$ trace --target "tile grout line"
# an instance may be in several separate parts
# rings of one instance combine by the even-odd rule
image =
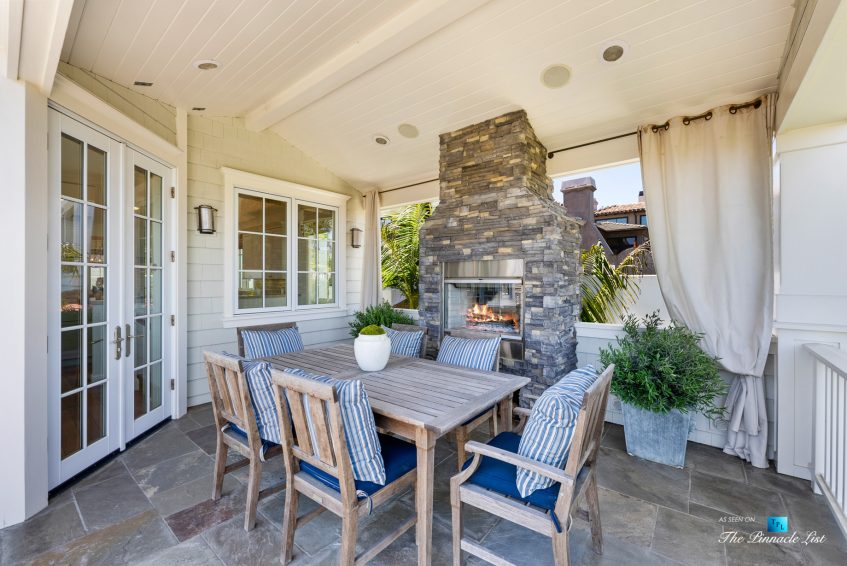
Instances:
[[[72,490],[71,497],[78,515],[82,524],[85,533],[88,534],[89,530],[78,504],[75,493]],[[82,537],[77,537],[80,538]]]

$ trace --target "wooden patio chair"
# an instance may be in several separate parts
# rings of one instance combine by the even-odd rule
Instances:
[[[461,550],[495,564],[506,565],[512,564],[474,541],[464,537],[461,516],[461,504],[468,504],[552,538],[554,559],[557,566],[569,565],[568,532],[571,525],[571,516],[581,495],[585,494],[594,550],[598,554],[602,554],[602,535],[596,475],[596,467],[607,402],[614,366],[609,366],[585,392],[575,426],[569,453],[564,470],[521,456],[515,452],[476,442],[469,442],[465,448],[474,454],[474,459],[468,467],[451,479],[451,494],[453,537],[453,566],[461,565]],[[507,465],[503,468],[514,472],[519,467],[536,472],[558,483],[558,494],[543,508],[524,498],[514,498],[497,491],[468,482],[479,467],[483,458],[491,458]],[[523,421],[529,414],[528,410],[519,408],[514,410]],[[516,494],[516,487],[510,487]]]
[[[497,405],[494,406],[465,423],[456,428],[454,431],[456,442],[458,468],[460,471],[467,458],[467,455],[464,447],[469,438],[471,432],[488,422],[491,436],[495,436],[499,431],[497,409]],[[456,330],[449,332],[451,336],[459,338],[474,339],[492,339],[491,333],[478,332],[467,330]],[[500,365],[500,354],[498,350],[498,354],[491,368],[491,371],[499,371]]]
[[[248,531],[254,527],[258,501],[281,490],[284,486],[283,482],[260,491],[261,474],[263,461],[283,453],[279,445],[266,442],[260,439],[250,392],[241,361],[235,358],[211,352],[204,352],[217,437],[215,458],[213,500],[220,499],[225,474],[249,465],[248,490],[244,528]],[[230,448],[245,458],[227,466],[227,458]]]
[[[428,337],[429,331],[428,327],[395,323],[391,327],[393,330],[407,332],[418,332],[423,331],[423,338],[421,342],[421,347],[419,357],[424,359],[428,343]]]
[[[365,564],[417,523],[415,516],[405,521],[370,548],[357,557],[356,548],[359,518],[370,514],[372,510],[392,500],[408,488],[414,490],[416,482],[416,450],[414,446],[393,437],[379,435],[386,474],[386,484],[382,486],[369,482],[355,480],[347,445],[336,386],[286,372],[272,369],[274,394],[280,415],[290,414],[290,418],[279,418],[286,471],[286,485],[282,532],[282,564],[291,562],[295,530],[328,509],[343,520],[339,564],[349,566]],[[302,516],[297,516],[299,493],[318,503],[318,507]]]
[[[297,322],[287,322],[285,323],[280,323],[263,325],[259,325],[247,327],[240,327],[236,328],[238,352],[239,356],[245,357],[244,343],[242,333],[245,331],[269,331],[280,330],[290,328],[297,328]]]

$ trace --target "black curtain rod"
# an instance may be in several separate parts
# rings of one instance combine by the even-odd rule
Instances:
[[[431,179],[410,184],[394,188],[377,191],[377,194],[382,194],[394,191],[412,187],[420,185],[439,180],[438,178],[433,178],[435,179]],[[364,194],[363,197],[364,199]]]
[[[602,139],[584,143],[552,151],[547,154],[548,159],[552,159],[557,153],[576,149],[597,144],[622,138],[635,135],[639,132],[636,131],[626,133]]]

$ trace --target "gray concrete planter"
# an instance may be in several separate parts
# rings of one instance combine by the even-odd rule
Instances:
[[[691,412],[683,413],[675,409],[665,414],[647,411],[626,403],[622,402],[624,422],[624,429],[627,451],[630,455],[679,468],[684,466],[687,441],[691,425]]]
[[[395,307],[394,310],[400,313],[411,317],[416,323],[420,318],[418,309],[404,309]]]

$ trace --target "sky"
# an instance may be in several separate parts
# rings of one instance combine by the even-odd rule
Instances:
[[[554,178],[554,196],[561,203],[562,197],[560,190],[563,181],[578,178],[590,176],[594,178],[597,189],[594,194],[600,208],[614,204],[622,204],[638,202],[638,194],[642,187],[640,162],[626,164],[589,171],[584,171],[576,174]]]

